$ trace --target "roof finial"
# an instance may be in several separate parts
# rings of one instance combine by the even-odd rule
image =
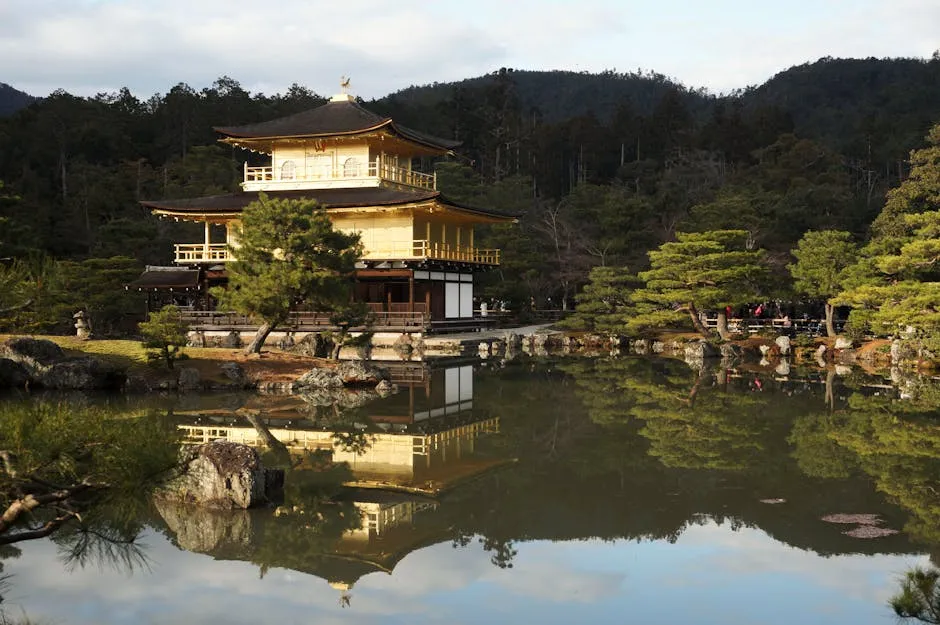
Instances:
[[[348,94],[350,85],[350,77],[342,75],[340,84],[343,94]]]

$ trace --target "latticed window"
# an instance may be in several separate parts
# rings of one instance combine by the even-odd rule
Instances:
[[[361,162],[359,158],[355,157],[350,157],[345,160],[344,165],[344,177],[356,177],[361,175]]]
[[[280,175],[280,180],[293,180],[295,177],[295,171],[296,167],[294,162],[291,160],[289,160],[284,162],[281,166]]]

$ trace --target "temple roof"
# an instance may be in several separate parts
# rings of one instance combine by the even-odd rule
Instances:
[[[445,152],[459,146],[460,142],[432,136],[395,123],[391,118],[383,117],[365,109],[352,99],[340,101],[331,101],[319,107],[289,116],[255,124],[229,127],[217,127],[213,129],[238,143],[237,139],[308,138],[321,138],[339,135],[352,135],[380,129],[385,129],[406,139]]]
[[[364,207],[396,206],[435,200],[447,207],[462,212],[503,221],[513,221],[516,217],[486,209],[465,206],[444,198],[439,191],[381,187],[338,188],[284,191],[270,191],[265,194],[270,198],[289,199],[313,199],[328,209]],[[154,211],[182,215],[205,215],[209,216],[230,215],[239,213],[250,203],[258,200],[261,192],[248,192],[241,191],[230,194],[172,200],[142,200],[140,204]]]
[[[127,284],[126,288],[139,290],[160,289],[172,289],[185,290],[198,288],[199,282],[199,270],[170,266],[148,266],[143,273],[135,280]]]

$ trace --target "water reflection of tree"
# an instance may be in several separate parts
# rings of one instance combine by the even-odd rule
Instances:
[[[347,465],[346,464],[299,467],[285,474],[284,502],[275,512],[262,518],[261,525],[250,560],[260,567],[262,576],[272,567],[281,567],[301,571],[309,571],[331,555],[338,540],[349,530],[360,529],[362,522],[361,515],[353,502],[337,498],[344,482],[351,480],[352,475]]]
[[[847,409],[836,413],[826,427],[828,437],[842,448],[851,452],[861,469],[874,478],[877,487],[913,515],[904,529],[909,535],[930,545],[940,544],[940,425],[936,417],[940,403],[940,386],[930,381],[906,388],[907,399],[899,399],[890,394],[875,395],[857,392],[849,397]]]
[[[900,582],[900,591],[889,600],[889,604],[900,619],[914,619],[925,623],[940,624],[940,570],[935,568],[929,569],[916,568],[907,572]]]
[[[807,476],[830,479],[848,478],[858,467],[855,454],[838,444],[830,435],[833,417],[827,412],[813,412],[799,416],[794,421],[793,426],[787,440],[792,446],[791,455],[802,472]]]
[[[139,538],[149,511],[149,494],[177,461],[177,430],[158,416],[128,416],[115,407],[100,407],[35,398],[30,403],[0,405],[0,455],[2,462],[0,477],[0,504],[4,511],[0,527],[0,543],[5,551],[0,557],[15,557],[17,553],[10,543],[52,536],[67,567],[82,567],[92,564],[133,570],[147,564]]]
[[[715,376],[707,369],[696,372],[679,361],[651,361],[640,359],[614,359],[598,361],[581,370],[569,369],[577,376],[578,392],[587,406],[593,422],[609,426],[636,418],[643,423],[639,433],[649,441],[649,454],[658,458],[666,467],[681,468],[735,470],[754,469],[766,462],[767,443],[773,421],[767,417],[770,410],[768,397],[761,393],[726,392],[725,388],[717,385]]]
[[[112,411],[94,408],[76,408],[70,405],[47,402],[34,402],[24,405],[0,405],[0,457],[3,461],[3,470],[0,476],[0,504],[5,510],[0,526],[0,543],[10,543],[47,536],[68,524],[87,525],[96,518],[96,512],[109,505],[139,499],[140,493],[155,485],[162,474],[176,463],[176,430],[160,419],[123,417]]]

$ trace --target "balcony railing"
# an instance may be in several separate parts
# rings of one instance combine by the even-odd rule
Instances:
[[[477,264],[498,265],[500,261],[500,249],[484,249],[467,246],[460,246],[423,240],[414,240],[409,243],[386,244],[379,248],[366,248],[363,260],[440,260],[464,262]]]
[[[235,260],[226,244],[175,244],[175,257],[177,263],[197,263],[220,262],[230,262]]]
[[[234,329],[255,330],[258,326],[257,320],[242,314],[226,311],[203,311],[181,310],[179,314],[180,321],[195,329]],[[418,330],[430,326],[430,315],[423,311],[371,311],[370,325],[374,328],[389,329],[405,329]],[[294,311],[289,313],[287,320],[274,329],[296,331],[313,331],[334,328],[331,313]],[[369,329],[363,326],[349,329],[352,330]]]
[[[488,265],[498,265],[500,261],[500,249],[484,249],[465,246],[456,246],[424,240],[415,240],[398,244],[385,244],[381,248],[371,249],[367,248],[363,256],[363,260],[443,260]],[[175,256],[177,264],[200,263],[219,263],[232,262],[236,259],[226,244],[175,244]]]
[[[436,190],[436,175],[405,169],[377,161],[341,167],[297,166],[291,169],[275,168],[271,166],[255,167],[244,166],[244,190],[261,190],[265,188],[295,187],[304,186],[311,188],[337,186],[366,186],[371,183],[377,185],[380,180],[413,187],[430,190]]]

